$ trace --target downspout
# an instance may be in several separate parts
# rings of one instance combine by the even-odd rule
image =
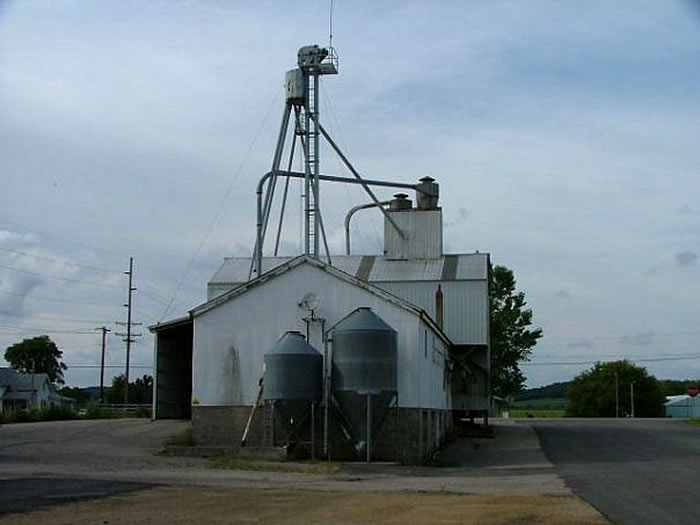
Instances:
[[[324,417],[323,440],[323,452],[328,461],[330,462],[329,440],[330,390],[330,382],[331,378],[329,362],[329,344],[330,340],[325,331],[325,319],[322,322],[322,331],[324,346],[324,399]]]

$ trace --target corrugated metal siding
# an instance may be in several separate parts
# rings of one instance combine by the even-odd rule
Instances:
[[[435,258],[440,257],[443,251],[443,241],[442,210],[438,209],[432,210],[421,210],[415,209],[400,211],[387,211],[406,237],[401,236],[387,219],[384,220],[384,251],[388,257],[399,259],[426,258]]]
[[[332,265],[337,268],[344,272],[356,277],[362,263],[363,256],[332,256]]]
[[[442,286],[444,306],[444,331],[455,344],[488,345],[488,254],[461,254],[447,256],[437,259],[391,260],[379,256],[337,256],[332,258],[333,266],[350,275],[361,278],[386,290],[425,310],[435,320],[435,293],[439,282]],[[248,281],[251,258],[227,258],[207,286],[207,299],[210,300],[235,287]],[[264,270],[270,270],[289,261],[292,257],[266,257],[264,261]]]
[[[251,264],[251,258],[247,257],[229,257],[224,259],[223,263],[216,272],[209,283],[238,283],[247,282]],[[268,270],[285,263],[292,259],[292,257],[265,257],[263,262],[264,270]]]
[[[666,417],[679,418],[695,418],[700,417],[700,396],[693,398],[686,395],[684,396],[678,396],[672,399],[665,404],[665,411]]]
[[[474,254],[458,254],[459,261],[457,265],[456,276],[456,280],[488,280],[488,264],[489,258],[488,254],[480,253],[476,253]]]
[[[401,281],[438,281],[441,277],[443,265],[443,259],[396,260],[389,260],[382,258],[378,258],[375,263],[369,278],[370,282]]]
[[[397,374],[400,406],[447,410],[451,405],[449,385],[445,381],[445,364],[446,344],[416,312],[405,308],[309,264],[303,264],[245,291],[194,318],[193,377],[192,395],[203,405],[249,405],[254,402],[263,368],[264,354],[270,350],[281,335],[288,330],[305,330],[307,311],[298,306],[298,300],[311,290],[321,298],[316,314],[331,326],[359,306],[368,306],[398,333],[398,369]],[[310,343],[320,350],[324,349],[319,330],[313,333]],[[423,347],[424,339],[430,343],[429,352]]]
[[[449,267],[456,263],[456,268],[448,268],[446,274],[458,281],[465,280],[486,280],[488,276],[488,254],[467,254],[449,255],[434,259],[389,260],[381,256],[375,256],[369,277],[369,282],[400,281],[438,281],[442,280],[446,262]],[[209,284],[227,284],[247,282],[251,258],[226,258],[211,280]],[[364,256],[356,255],[354,256],[332,256],[332,266],[356,277]],[[265,257],[263,261],[264,270],[269,270],[289,261],[292,257]]]
[[[434,319],[435,315],[435,293],[440,283],[443,293],[443,301],[444,331],[454,344],[467,344],[484,345],[488,344],[488,289],[486,281],[457,281],[441,282],[436,280],[431,282],[379,282],[373,283],[423,309]]]

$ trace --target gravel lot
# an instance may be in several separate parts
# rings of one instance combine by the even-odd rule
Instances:
[[[0,494],[0,520],[4,523],[161,523],[192,522],[315,523],[326,522],[351,523],[455,523],[472,522],[495,523],[602,523],[606,521],[595,509],[571,493],[539,449],[537,438],[529,426],[506,421],[496,425],[496,439],[458,441],[440,456],[436,467],[405,467],[389,464],[348,464],[335,474],[325,475],[212,469],[209,461],[198,458],[175,458],[156,455],[165,439],[186,427],[184,422],[132,420],[77,421],[7,425],[0,429],[0,487],[14,487]],[[30,512],[12,513],[18,509],[40,509]]]

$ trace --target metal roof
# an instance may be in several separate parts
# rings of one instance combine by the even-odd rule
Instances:
[[[362,331],[385,332],[391,332],[396,333],[396,331],[368,307],[361,307],[354,310],[344,318],[334,325],[333,331]]]
[[[485,253],[445,255],[439,258],[429,259],[394,260],[381,256],[364,256],[358,255],[332,256],[331,261],[332,266],[348,274],[369,282],[416,281],[444,281],[487,280],[489,255]],[[209,285],[226,284],[237,284],[247,282],[252,258],[242,257],[226,258],[210,281]],[[263,268],[269,270],[289,262],[293,257],[264,257]]]
[[[299,331],[287,331],[277,342],[273,348],[269,351],[267,355],[309,355],[321,357],[321,355],[314,347],[310,345]]]
[[[272,279],[302,264],[308,264],[316,267],[342,280],[364,289],[418,316],[448,345],[453,344],[446,334],[424,310],[400,297],[345,272],[336,266],[332,266],[310,256],[303,255],[293,258],[277,258],[287,261],[282,264],[267,271],[257,278],[234,287],[228,291],[206,302],[190,311],[190,317],[195,318],[240,295],[246,293],[249,289],[259,286]],[[232,259],[226,259],[225,263]]]
[[[188,315],[163,322],[159,322],[153,325],[148,326],[149,332],[155,333],[192,324],[192,318]]]
[[[9,386],[13,390],[31,390],[34,384],[34,389],[38,388],[44,381],[48,381],[48,375],[44,373],[28,374],[21,373],[11,368],[2,367],[4,368],[0,368],[0,384]]]

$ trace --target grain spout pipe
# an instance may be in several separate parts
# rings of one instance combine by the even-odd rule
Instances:
[[[253,277],[253,273],[261,274],[262,262],[262,249],[264,238],[264,224],[262,195],[265,185],[272,176],[285,176],[295,178],[305,178],[305,173],[287,170],[274,170],[264,174],[259,181],[256,189],[257,203],[256,240],[254,254],[249,275],[249,280]],[[370,186],[386,187],[408,189],[419,191],[416,184],[394,182],[366,179],[361,179],[321,174],[317,177],[323,181],[356,184],[360,184],[365,187]],[[405,235],[395,223],[391,217],[388,218],[390,222],[400,235]],[[380,206],[380,210],[386,215],[384,208]],[[379,201],[373,204],[376,206]]]
[[[346,215],[344,224],[345,226],[346,255],[350,255],[351,251],[350,236],[350,221],[353,215],[358,211],[365,209],[373,208],[379,206],[385,206],[389,205],[392,201],[382,201],[378,203],[369,203],[356,206],[350,209]]]

